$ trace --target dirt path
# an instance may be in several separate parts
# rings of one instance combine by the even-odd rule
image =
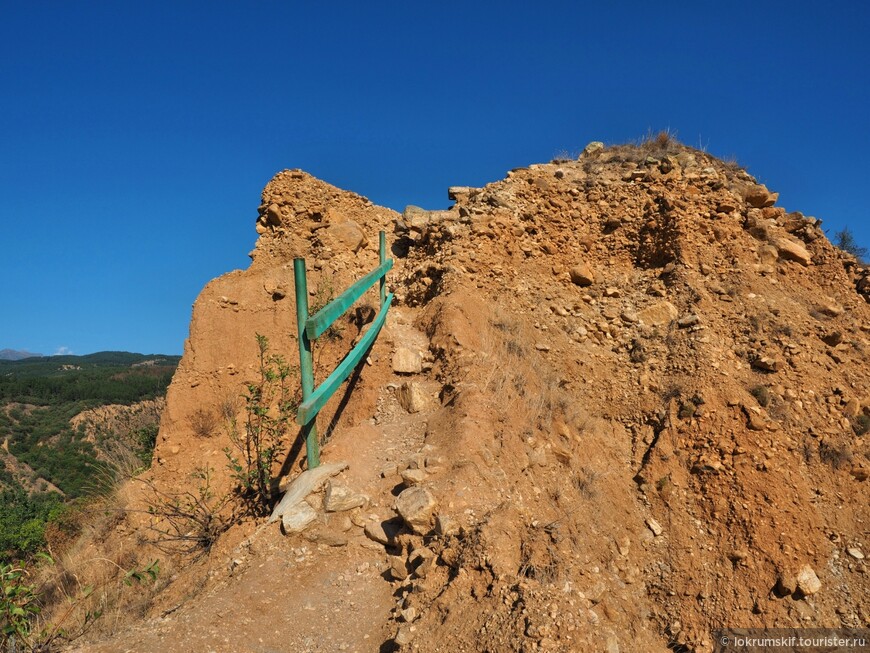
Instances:
[[[323,450],[323,462],[346,460],[352,464],[337,480],[369,497],[368,505],[350,512],[323,514],[319,522],[300,535],[283,536],[275,524],[262,526],[236,548],[228,560],[213,554],[209,569],[200,570],[205,589],[163,613],[105,642],[81,645],[73,651],[100,653],[277,653],[287,651],[367,653],[389,649],[393,635],[390,617],[396,601],[389,571],[389,558],[383,546],[367,538],[362,527],[366,522],[386,520],[395,516],[392,506],[400,479],[396,474],[422,446],[427,416],[438,402],[431,402],[429,410],[410,414],[401,407],[395,392],[409,377],[393,373],[379,391],[376,415],[353,428],[337,429]],[[411,314],[396,310],[374,353],[386,366],[396,346],[425,352],[428,344],[425,336],[411,326]]]

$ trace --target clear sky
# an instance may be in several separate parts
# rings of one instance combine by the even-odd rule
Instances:
[[[502,178],[508,169],[580,151],[591,139],[619,144],[668,127],[684,142],[736,160],[780,195],[780,205],[821,218],[831,234],[848,225],[861,245],[870,246],[870,222],[865,211],[870,145],[870,10],[864,2],[456,2],[150,1],[0,2],[0,346],[46,353],[127,350],[149,353],[181,353],[193,300],[210,278],[248,265],[260,192],[275,171],[296,167],[400,211],[407,204],[445,208],[448,185],[479,185]]]

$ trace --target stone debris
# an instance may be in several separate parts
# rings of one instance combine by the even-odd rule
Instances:
[[[423,469],[418,468],[414,469],[409,468],[401,472],[400,475],[404,483],[408,486],[420,485],[427,479],[428,473]]]
[[[654,519],[650,517],[646,519],[646,523],[649,528],[656,537],[660,536],[664,533],[662,526]]]
[[[427,397],[420,384],[415,382],[404,382],[396,391],[396,397],[403,409],[409,413],[413,414],[425,410],[429,402]]]
[[[812,567],[808,565],[803,565],[796,576],[797,591],[807,596],[815,594],[821,590],[822,584]]]
[[[666,325],[677,319],[679,313],[676,307],[671,303],[667,301],[661,301],[636,312],[637,320],[649,326],[657,326]]]
[[[397,518],[382,520],[375,518],[368,521],[364,528],[365,535],[374,541],[385,546],[395,546],[396,542],[396,538],[402,528],[402,521]]]
[[[569,276],[571,281],[576,285],[583,287],[592,285],[595,281],[595,276],[590,267],[586,263],[580,262],[569,269]]]
[[[306,501],[302,501],[284,511],[281,516],[283,530],[286,535],[302,532],[317,519],[317,513]]]
[[[399,374],[418,374],[422,372],[422,358],[418,352],[409,349],[405,347],[397,347],[392,358],[392,365],[393,371]]]
[[[363,495],[354,491],[345,485],[336,482],[331,480],[327,482],[324,498],[324,508],[326,512],[339,512],[346,511],[363,506],[367,503],[367,498]]]
[[[395,504],[397,512],[414,532],[420,534],[426,534],[432,527],[433,513],[437,504],[436,500],[429,490],[420,486],[413,486],[402,491],[397,498]]]
[[[855,547],[848,547],[847,550],[848,555],[855,559],[860,560],[865,560],[865,555],[859,548]]]

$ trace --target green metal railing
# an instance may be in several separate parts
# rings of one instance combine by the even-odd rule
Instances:
[[[294,272],[302,395],[302,402],[298,410],[296,420],[302,427],[302,433],[306,443],[306,451],[309,470],[319,466],[319,443],[316,426],[316,415],[342,383],[347,379],[376,338],[384,322],[393,297],[392,293],[386,294],[386,273],[393,267],[393,259],[386,259],[386,243],[385,232],[381,231],[379,235],[379,266],[353,284],[339,296],[312,316],[309,316],[307,280],[305,258],[294,258]],[[380,310],[364,335],[323,383],[315,389],[311,343],[321,335],[352,306],[355,301],[376,282],[379,282]]]

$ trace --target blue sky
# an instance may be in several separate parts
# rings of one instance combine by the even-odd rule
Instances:
[[[151,353],[181,353],[193,302],[205,282],[229,270],[247,267],[261,189],[277,170],[298,167],[399,211],[407,204],[445,208],[448,185],[479,185],[502,178],[508,169],[579,151],[591,139],[618,144],[669,127],[685,143],[737,160],[780,196],[780,205],[821,218],[831,234],[848,225],[861,245],[870,246],[870,225],[864,207],[868,181],[870,73],[870,12],[864,3],[791,3],[369,2],[0,2],[0,346],[51,354],[64,349],[78,353],[119,349]]]

